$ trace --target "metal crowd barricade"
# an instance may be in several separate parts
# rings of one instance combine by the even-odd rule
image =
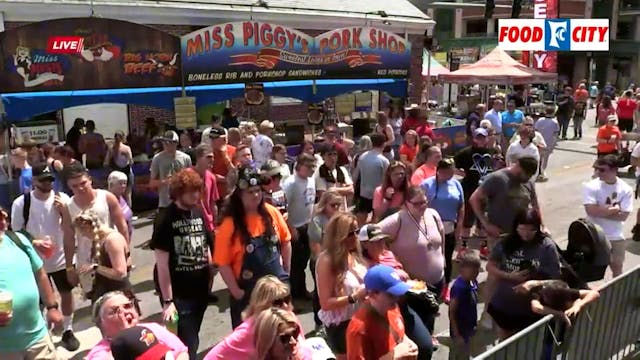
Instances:
[[[545,360],[549,359],[588,360],[622,359],[640,350],[639,342],[640,338],[640,266],[639,266],[610,281],[600,288],[600,298],[582,309],[569,328],[558,322],[550,315],[546,316],[488,351],[477,356],[473,360]]]

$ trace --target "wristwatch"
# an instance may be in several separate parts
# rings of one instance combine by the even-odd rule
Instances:
[[[46,306],[46,310],[52,310],[54,309],[58,310],[59,308],[59,304],[56,302],[51,305]]]
[[[356,299],[352,296],[354,295],[349,294],[351,295],[348,295],[348,303],[350,304],[354,304],[356,303]]]
[[[174,302],[173,299],[165,299],[167,300],[163,300],[163,305],[168,305]]]

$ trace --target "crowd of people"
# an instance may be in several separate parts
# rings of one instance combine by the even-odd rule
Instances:
[[[558,140],[566,138],[566,123],[573,118],[576,139],[582,136],[580,115],[587,108],[582,84],[574,95],[570,89],[537,120],[524,115],[513,100],[494,99],[489,106],[477,105],[467,121],[468,145],[448,158],[434,142],[426,111],[415,104],[405,109],[390,102],[388,110],[377,114],[372,132],[355,142],[343,136],[334,125],[327,125],[316,141],[304,141],[292,162],[285,146],[273,142],[273,122],[241,123],[227,114],[223,121],[215,116],[195,146],[172,130],[164,131],[151,161],[150,185],[158,190],[158,210],[149,244],[156,262],[153,276],[164,324],[141,323],[139,306],[130,282],[132,229],[131,222],[132,151],[122,133],[116,133],[114,146],[105,147],[102,159],[76,158],[86,148],[78,121],[79,143],[47,148],[40,161],[30,160],[26,150],[16,149],[11,160],[16,168],[27,169],[21,195],[14,202],[10,213],[0,210],[0,291],[13,295],[13,311],[0,313],[0,357],[4,359],[56,359],[47,321],[63,328],[62,345],[72,352],[80,347],[73,331],[74,302],[71,292],[77,285],[93,305],[93,319],[104,337],[85,358],[92,360],[132,358],[122,354],[170,354],[176,359],[196,359],[204,315],[210,303],[219,301],[210,291],[218,273],[229,292],[232,332],[208,351],[205,359],[336,359],[430,359],[439,345],[433,329],[442,302],[448,304],[452,357],[463,359],[478,351],[473,342],[478,326],[494,330],[503,340],[549,313],[569,324],[583,306],[599,297],[596,290],[568,288],[561,275],[559,250],[546,230],[536,191],[536,181],[546,181],[548,161]],[[611,267],[615,276],[621,273],[624,251],[622,225],[632,210],[632,189],[617,177],[617,156],[599,145],[619,145],[620,132],[609,124],[609,116],[623,124],[628,118],[610,113],[598,136],[597,177],[584,185],[584,205],[589,219],[603,228],[610,243]],[[309,303],[314,312],[315,335],[307,339],[292,305]],[[112,168],[107,190],[94,188],[88,169],[99,162]],[[478,323],[479,288],[477,278],[484,258],[489,276],[482,297],[487,306]],[[605,95],[597,104],[599,114],[614,108]],[[312,291],[306,281],[307,266],[313,277]],[[474,239],[482,240],[479,252],[471,249]],[[49,278],[53,279],[61,304],[56,299]]]

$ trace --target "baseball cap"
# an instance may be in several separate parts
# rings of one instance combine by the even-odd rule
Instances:
[[[226,135],[225,129],[223,127],[217,126],[212,126],[209,133],[209,138],[213,139],[221,137]]]
[[[111,350],[114,360],[160,360],[164,359],[167,353],[173,350],[165,344],[159,341],[155,334],[148,328],[141,326],[136,326],[122,331],[111,341]]]
[[[369,269],[365,275],[364,279],[365,289],[372,291],[378,291],[385,292],[394,296],[401,296],[405,294],[410,290],[410,286],[406,283],[400,280],[399,276],[394,269],[386,265],[375,265]]]
[[[54,177],[53,173],[49,167],[46,163],[40,163],[42,164],[37,164],[32,167],[32,177],[37,180],[40,181],[47,181],[47,180],[51,181],[55,180],[55,175]]]
[[[163,135],[163,139],[164,141],[175,142],[175,143],[179,142],[179,138],[176,132],[172,130],[167,130]]]
[[[278,175],[281,175],[281,166],[276,160],[270,159],[268,161],[263,164],[260,170],[261,173],[267,175],[271,177]]]
[[[486,137],[488,136],[488,133],[486,129],[482,128],[478,128],[474,130],[473,135],[476,136],[480,135]]]
[[[259,124],[260,129],[272,129],[275,127],[274,123],[268,120],[264,120]]]
[[[369,224],[363,226],[360,231],[358,237],[359,241],[364,242],[371,242],[383,240],[389,240],[390,238],[388,235],[384,234],[379,226],[375,224]]]
[[[305,347],[311,349],[312,349],[312,360],[335,360],[336,357],[328,345],[325,339],[321,337],[313,337],[305,339]]]

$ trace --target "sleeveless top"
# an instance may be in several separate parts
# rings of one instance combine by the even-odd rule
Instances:
[[[318,315],[320,319],[325,326],[335,326],[351,319],[360,306],[360,304],[356,302],[355,304],[349,304],[346,306],[339,309],[331,310],[327,311],[322,309],[319,310]],[[366,265],[355,262],[353,268],[347,271],[344,280],[343,287],[345,295],[351,294],[357,290],[363,283],[363,278],[367,270]],[[358,275],[357,277],[354,273],[354,270]]]
[[[83,210],[92,209],[97,215],[100,221],[111,228],[115,229],[110,217],[109,207],[107,201],[107,190],[96,189],[96,196],[92,204],[88,207],[84,209],[80,208],[75,201],[75,197],[74,195],[68,207],[72,223],[75,219]],[[77,254],[78,265],[87,264],[91,264],[91,247],[92,239],[83,236],[76,232]]]
[[[377,132],[382,134],[385,136],[385,140],[388,141],[389,139],[389,137],[387,133],[387,126],[383,127],[382,127],[378,124],[376,124],[375,127],[375,132]],[[385,146],[384,150],[383,148],[383,153],[388,153],[392,151],[392,150],[391,146]]]
[[[94,287],[94,291],[98,291],[103,293],[96,297],[96,298],[100,296],[109,291],[124,290],[130,287],[128,276],[120,280],[114,280],[106,277],[96,272]],[[101,240],[101,246],[102,250],[98,259],[97,258],[98,264],[107,268],[113,268],[109,255],[104,249],[104,240]],[[130,255],[130,250],[125,251],[125,259],[128,259]]]

